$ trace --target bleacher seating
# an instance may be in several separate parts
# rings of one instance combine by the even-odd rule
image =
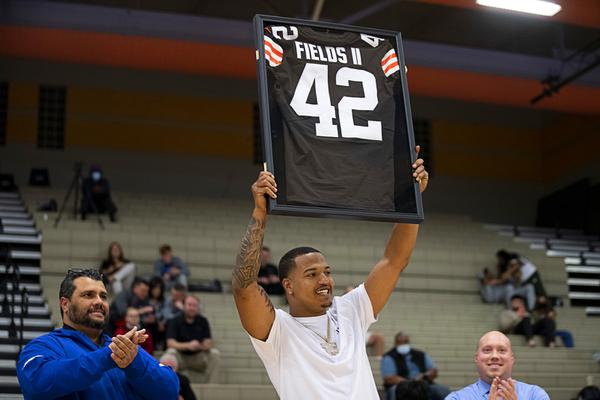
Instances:
[[[600,241],[598,236],[592,235],[585,235],[581,230],[543,228],[537,227],[513,227],[502,225],[486,225],[487,229],[497,231],[500,235],[514,237],[515,242],[528,244],[531,250],[542,250],[549,257],[564,258],[565,270],[567,278],[568,296],[572,306],[584,306],[588,316],[600,316]]]
[[[161,244],[170,243],[176,254],[187,262],[191,270],[191,279],[219,279],[224,283],[225,293],[199,293],[202,311],[210,321],[217,346],[222,351],[222,370],[219,384],[193,384],[194,390],[202,399],[276,399],[276,394],[239,321],[228,286],[240,238],[248,222],[251,210],[250,200],[246,201],[116,193],[114,197],[119,209],[119,223],[105,223],[105,230],[101,230],[95,220],[76,221],[66,217],[57,228],[52,227],[55,214],[36,213],[35,218],[44,235],[42,251],[42,284],[53,314],[53,322],[58,325],[60,321],[57,304],[58,285],[69,266],[98,266],[109,241],[119,241],[123,246],[126,256],[135,262],[140,274],[149,274]],[[393,335],[401,329],[409,334],[415,347],[427,350],[437,363],[440,371],[438,381],[454,389],[475,382],[476,374],[473,357],[477,340],[482,333],[495,328],[500,305],[483,304],[479,297],[477,275],[483,267],[493,267],[495,250],[506,248],[525,254],[538,266],[549,294],[567,297],[565,268],[561,260],[530,251],[527,243],[516,243],[509,236],[502,236],[463,216],[427,214],[411,263],[400,279],[398,286],[374,328],[385,335],[388,347],[392,346]],[[276,259],[290,248],[300,245],[314,246],[324,253],[333,269],[338,293],[347,285],[361,282],[382,253],[391,228],[391,224],[357,221],[271,216],[265,239]],[[576,348],[528,348],[521,337],[512,337],[516,358],[515,378],[544,386],[553,399],[570,399],[591,378],[600,383],[600,367],[590,359],[592,352],[600,347],[597,335],[600,320],[586,317],[583,309],[568,306],[558,310],[558,327],[572,330]],[[33,205],[50,197],[60,198],[62,193],[41,189],[27,189],[25,198]],[[377,385],[381,385],[378,361],[373,357],[371,361]],[[276,306],[284,308],[283,301],[275,300]]]

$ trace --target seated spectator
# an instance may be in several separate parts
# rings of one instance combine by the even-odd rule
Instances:
[[[279,278],[278,268],[273,264],[271,262],[271,254],[270,250],[267,246],[263,246],[261,252],[261,263],[258,275],[258,284],[263,287],[267,294],[282,295],[284,294],[284,290]]]
[[[575,400],[600,400],[600,390],[597,386],[593,385],[589,385],[591,386],[587,386],[580,390]]]
[[[125,318],[125,324],[121,327],[116,328],[113,335],[124,335],[136,326],[139,329],[145,328],[143,324],[141,323],[138,309],[132,307],[128,307]],[[145,342],[141,343],[140,346],[150,354],[153,354],[154,349],[154,345],[152,335],[149,331],[146,331],[148,337]]]
[[[168,348],[167,353],[175,355],[179,366],[181,370],[185,370],[189,369],[197,372],[204,373],[205,383],[215,383],[218,377],[218,370],[220,359],[220,352],[214,348],[209,324],[207,319],[199,314],[199,301],[194,295],[187,295],[184,302],[184,309],[183,314],[171,319],[167,324],[167,331],[166,335]]]
[[[176,374],[179,379],[180,386],[179,387],[179,396],[178,400],[196,400],[196,397],[191,387],[189,378],[183,375],[178,372],[178,366],[177,359],[174,355],[165,353],[161,357],[159,361],[162,365],[171,367]]]
[[[126,259],[121,245],[117,242],[113,242],[109,244],[107,257],[102,263],[99,271],[103,276],[103,280],[106,287],[110,289],[115,296],[122,292],[124,288],[130,288],[135,276],[135,264]]]
[[[444,385],[433,383],[438,373],[433,361],[425,352],[411,348],[409,336],[399,332],[395,337],[395,347],[386,353],[381,362],[381,374],[383,378],[387,399],[394,399],[396,391],[396,385],[406,381],[423,381],[426,385],[428,400],[442,400],[450,393],[450,389]]]
[[[422,381],[418,381],[408,380],[400,383],[396,385],[395,398],[397,400],[428,400],[427,389],[427,385]]]
[[[167,321],[179,315],[183,312],[185,298],[187,294],[187,291],[185,286],[177,282],[170,290],[170,294],[165,301],[165,305],[163,309],[163,315],[166,321]]]
[[[170,245],[166,244],[159,248],[160,257],[154,264],[154,275],[162,277],[166,285],[169,289],[176,283],[180,283],[187,287],[187,281],[190,274],[189,268],[187,266],[179,257],[173,255],[172,249]]]
[[[107,179],[103,175],[101,168],[97,166],[91,166],[89,176],[82,181],[82,189],[81,214],[82,220],[86,219],[88,213],[96,213],[100,214],[108,212],[111,222],[116,222],[116,218],[117,208],[111,198],[110,185]]]
[[[499,250],[496,254],[497,263],[495,274],[486,267],[480,277],[481,286],[480,291],[483,301],[487,303],[505,303],[507,307],[510,307],[510,300],[514,295],[518,295],[522,296],[528,300],[528,310],[534,306],[536,297],[534,285],[528,284],[522,284],[520,272],[516,271],[513,262],[519,256],[515,253],[509,253],[504,250]]]
[[[532,320],[532,316],[527,311],[525,305],[525,300],[519,296],[514,296],[511,300],[511,308],[519,318],[519,321],[511,332],[518,335],[524,335],[529,346],[534,348],[535,344],[533,337],[536,333],[544,337],[544,345],[550,347],[555,347],[555,336],[556,326],[553,315],[553,310],[550,312],[537,313]]]
[[[531,261],[524,257],[517,254],[517,259],[515,264],[519,266],[513,267],[518,270],[520,275],[520,285],[523,286],[529,284],[535,288],[535,292],[536,298],[542,296],[547,296],[547,293],[543,285],[541,277],[537,268]]]
[[[509,294],[509,298],[516,294],[526,297],[527,302],[527,306],[530,311],[534,307],[536,299],[540,296],[547,296],[544,286],[536,266],[526,258],[516,253],[509,253],[502,249],[498,253],[502,254],[507,261],[507,267],[504,273],[504,277],[511,280],[515,291]],[[518,293],[519,288],[525,288],[529,286],[533,289],[533,293],[529,287],[525,293]]]
[[[150,305],[154,308],[155,323],[151,323],[147,328],[148,331],[152,333],[155,346],[161,350],[165,348],[165,341],[166,321],[165,316],[166,300],[164,295],[165,287],[164,281],[159,277],[154,277],[150,280],[149,301]]]
[[[534,320],[538,321],[544,318],[552,319],[556,324],[557,318],[557,313],[556,311],[548,299],[544,296],[540,296],[537,301],[533,311]],[[574,340],[571,332],[567,330],[558,330],[554,331],[556,336],[561,338],[565,347],[570,348],[574,347]]]
[[[128,308],[130,307],[137,308],[143,323],[146,323],[145,318],[148,315],[154,312],[153,307],[150,305],[148,297],[149,291],[149,283],[143,279],[136,277],[133,282],[130,290],[124,290],[117,296],[113,300],[110,306],[110,310],[111,320],[110,324],[112,331],[119,327],[123,326],[125,322],[124,319]]]

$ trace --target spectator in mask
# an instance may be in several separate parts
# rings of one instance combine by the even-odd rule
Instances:
[[[437,369],[433,361],[425,352],[411,348],[409,335],[399,332],[395,337],[395,347],[386,353],[381,362],[381,374],[384,381],[384,385],[386,392],[386,399],[391,400],[395,399],[396,385],[400,384],[407,381],[420,381],[426,384],[427,396],[428,400],[443,400],[450,392],[449,388],[441,384],[433,383],[438,373]]]
[[[97,166],[92,166],[90,169],[89,176],[82,181],[82,191],[81,214],[82,220],[85,220],[90,212],[94,212],[99,214],[108,213],[111,222],[116,222],[116,218],[117,208],[111,197],[110,186],[109,182],[103,175],[101,168]]]

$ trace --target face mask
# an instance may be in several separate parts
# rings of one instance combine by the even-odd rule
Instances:
[[[94,181],[99,181],[101,178],[101,173],[97,171],[93,171],[95,172],[92,172],[91,176]]]
[[[405,355],[409,353],[411,348],[409,344],[404,344],[396,347],[396,351],[400,354]]]

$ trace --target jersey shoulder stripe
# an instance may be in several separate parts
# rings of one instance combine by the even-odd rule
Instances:
[[[280,65],[283,60],[283,49],[280,45],[276,43],[269,37],[265,35],[264,38],[265,56],[270,66],[274,67]]]
[[[381,66],[386,77],[388,77],[399,70],[399,63],[394,49],[391,49],[383,56],[381,62]]]

